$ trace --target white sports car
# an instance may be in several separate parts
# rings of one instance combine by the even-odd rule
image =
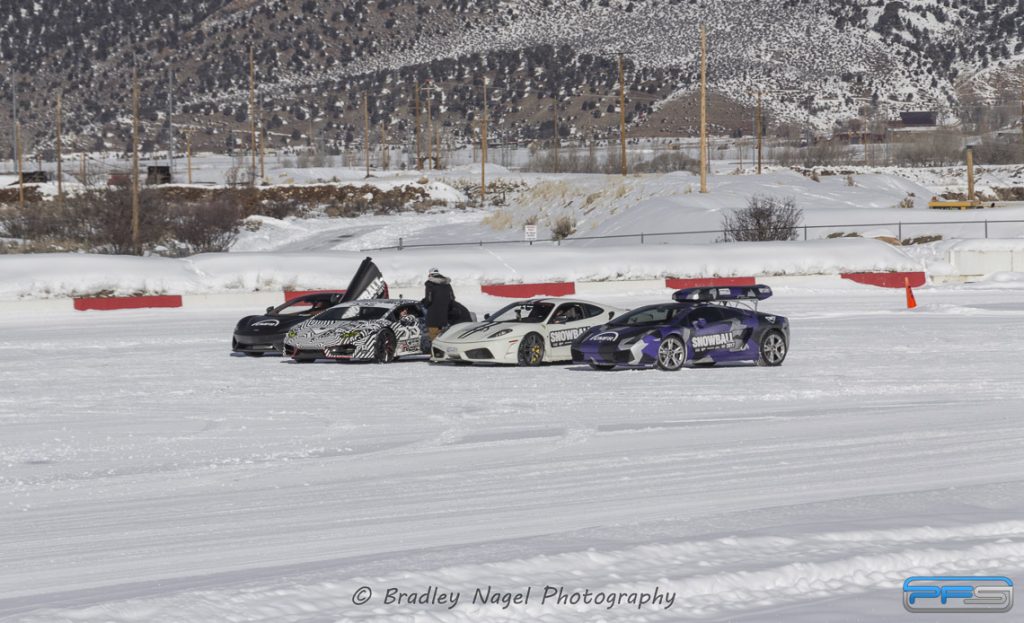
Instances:
[[[587,301],[557,298],[543,298],[515,302],[486,317],[484,322],[464,323],[452,326],[434,340],[431,351],[431,360],[435,362],[458,363],[487,363],[535,366],[545,362],[568,361],[572,359],[570,346],[575,338],[621,314],[627,310]]]

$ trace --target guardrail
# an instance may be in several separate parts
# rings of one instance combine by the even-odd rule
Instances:
[[[599,236],[576,236],[560,239],[552,238],[544,240],[484,240],[438,243],[421,243],[405,244],[403,238],[399,237],[397,245],[372,248],[363,251],[400,250],[415,248],[500,245],[505,244],[525,244],[531,246],[538,244],[561,246],[562,242],[567,243],[590,240],[625,239],[637,239],[640,244],[645,244],[646,240],[660,237],[717,234],[726,236],[726,229],[664,232],[647,232]],[[802,240],[808,240],[809,230],[822,229],[838,229],[880,227],[897,227],[897,238],[903,241],[903,228],[913,226],[944,226],[983,225],[982,233],[984,238],[990,238],[989,226],[997,224],[1024,224],[1024,219],[987,219],[985,220],[959,221],[903,221],[880,223],[868,223],[813,225],[801,225],[793,228],[799,238],[802,229]],[[735,231],[754,231],[752,230],[731,230]]]

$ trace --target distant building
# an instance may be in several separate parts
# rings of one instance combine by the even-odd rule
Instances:
[[[937,125],[937,112],[933,111],[909,111],[900,113],[900,125],[905,128],[916,127],[933,127]]]
[[[35,184],[46,183],[50,181],[50,177],[48,173],[44,171],[26,171],[21,173],[21,183],[26,184]],[[13,186],[20,184],[17,180],[9,185]]]
[[[146,185],[152,185],[169,184],[172,180],[171,170],[169,166],[148,166],[147,170]]]

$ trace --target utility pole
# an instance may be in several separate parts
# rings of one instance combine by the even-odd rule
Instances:
[[[421,112],[420,95],[420,86],[418,80],[415,84],[415,131],[416,153],[416,169],[422,169],[421,145],[420,128],[420,116]]]
[[[140,233],[139,229],[140,213],[139,184],[139,93],[137,74],[137,68],[133,67],[132,84],[133,127],[132,142],[132,150],[133,156],[131,201],[132,205],[131,220],[132,243],[135,254],[141,254]]]
[[[385,171],[389,169],[390,161],[390,154],[387,143],[387,127],[385,122],[383,119],[380,124],[380,139],[381,145],[380,168]]]
[[[23,213],[24,207],[24,180],[21,147],[21,129],[20,122],[15,122],[15,147],[18,173],[19,193],[19,207]]]
[[[168,161],[169,173],[173,176],[174,166],[174,130],[173,121],[174,101],[173,97],[174,89],[174,78],[173,69],[168,69],[168,118],[167,122],[168,126]]]
[[[966,153],[967,169],[967,179],[968,185],[967,200],[971,202],[975,201],[975,187],[973,163],[973,149],[968,148]]]
[[[261,181],[265,181],[266,178],[265,173],[265,145],[267,137],[267,133],[265,125],[261,105],[260,120],[259,126],[260,128],[259,144],[260,148],[260,177]]]
[[[426,99],[427,119],[428,147],[428,161],[430,161],[430,168],[434,169],[433,152],[433,128],[431,103],[432,97],[432,93],[429,93]]]
[[[554,154],[554,172],[559,173],[560,164],[559,161],[559,148],[560,138],[558,132],[558,100],[556,95],[553,102],[553,136],[554,144],[553,142]]]
[[[485,173],[487,157],[487,132],[488,122],[487,117],[488,113],[487,88],[487,79],[485,75],[483,79],[483,112],[481,122],[481,180],[480,203],[481,207],[485,205],[486,185],[486,180]]]
[[[623,52],[618,52],[618,66],[620,93],[620,146],[621,174],[626,177],[627,174],[626,138],[625,123],[625,91],[623,61]]]
[[[438,169],[439,167],[441,144],[439,138],[441,128],[440,111],[440,101],[437,107],[439,115],[439,120],[437,124],[432,124],[431,138],[432,169]],[[433,93],[432,91],[431,97],[433,97]]]
[[[185,133],[186,147],[187,169],[187,176],[188,184],[192,184],[192,170],[191,147],[191,131]]]
[[[364,148],[365,158],[366,178],[370,178],[370,169],[369,148],[370,138],[368,104],[368,94],[364,93],[363,103],[364,123]]]
[[[763,117],[762,92],[760,87],[757,92],[757,121],[756,125],[757,157],[757,175],[762,175],[763,133]]]
[[[700,108],[700,158],[701,162],[700,183],[700,193],[708,193],[707,182],[708,151],[707,136],[706,87],[706,33],[703,24],[700,30],[701,52],[701,85]]]
[[[17,73],[12,69],[11,73],[12,95],[12,119],[15,125],[17,125],[18,119],[17,79]],[[12,151],[11,153],[13,165],[18,158],[18,137],[12,137]]]
[[[257,141],[255,115],[256,115],[255,98],[255,78],[254,53],[253,48],[250,44],[249,53],[249,74],[250,79],[249,100],[249,110],[251,141],[251,148],[252,152],[251,157],[252,183],[255,184],[256,175]]]
[[[64,198],[63,196],[62,173],[62,94],[58,92],[56,103],[56,156],[58,200],[58,205],[62,206]]]
[[[80,180],[84,187],[88,185],[87,179],[86,158],[86,154],[83,152],[80,156]]]

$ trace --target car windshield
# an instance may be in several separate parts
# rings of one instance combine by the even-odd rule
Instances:
[[[276,315],[287,316],[291,315],[312,316],[328,309],[332,306],[329,298],[319,297],[299,297],[288,301],[272,310],[269,315]]]
[[[493,322],[510,322],[541,323],[548,317],[554,307],[554,303],[544,302],[518,302],[507,306],[492,315],[489,320]]]
[[[316,320],[334,321],[345,320],[376,320],[384,317],[391,309],[384,307],[361,305],[342,305],[330,309],[315,317]]]
[[[641,326],[662,324],[670,321],[678,314],[687,308],[678,304],[660,304],[650,306],[642,307],[632,311],[615,319],[609,324],[615,326]]]

